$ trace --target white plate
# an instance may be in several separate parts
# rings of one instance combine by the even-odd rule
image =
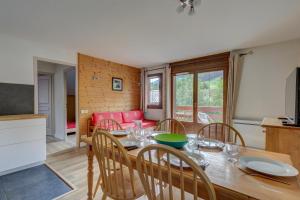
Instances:
[[[208,161],[205,160],[201,155],[193,153],[183,152],[190,158],[199,166],[203,169],[209,165]],[[175,156],[170,154],[170,164],[177,167],[180,167],[180,160]],[[185,168],[189,168],[191,167],[184,162],[182,162],[182,167]],[[165,154],[162,158],[163,160],[167,162],[167,154]]]
[[[115,130],[110,132],[112,133],[110,134],[117,136],[124,136],[128,135],[128,131],[127,133],[126,130]]]
[[[217,140],[205,138],[204,139],[200,139],[198,140],[198,144],[200,147],[211,148],[222,148],[224,147],[224,143]]]
[[[126,138],[121,139],[119,140],[120,142],[123,146],[124,147],[126,148],[133,147],[137,146],[138,147],[140,146],[140,142],[138,140]]]
[[[239,160],[240,165],[259,172],[262,173],[274,176],[290,177],[299,175],[298,174],[298,170],[296,169],[292,166],[288,164],[281,162],[265,158],[258,157],[254,157],[242,156]]]

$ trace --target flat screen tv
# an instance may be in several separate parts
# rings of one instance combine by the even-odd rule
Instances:
[[[33,114],[34,112],[34,86],[32,85],[16,84],[4,83],[0,83],[0,116],[3,115],[7,115],[28,114]]]
[[[288,77],[286,80],[285,99],[285,113],[287,120],[286,124],[289,125],[300,126],[300,91],[299,93],[300,85],[300,69],[298,66]]]

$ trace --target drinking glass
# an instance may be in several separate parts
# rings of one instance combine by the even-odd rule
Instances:
[[[228,143],[226,144],[225,145],[225,153],[226,153],[228,158],[227,159],[229,162],[236,163],[238,159],[239,153],[239,146],[235,144],[232,144]]]
[[[205,146],[204,136],[199,134],[197,137],[198,143],[200,146],[201,148],[201,146]]]
[[[127,128],[125,129],[127,130],[125,130],[128,136],[128,138],[134,139],[135,137],[134,133],[134,129],[131,127]]]
[[[194,151],[198,149],[197,137],[188,137],[188,151],[192,152],[193,154],[194,152]]]

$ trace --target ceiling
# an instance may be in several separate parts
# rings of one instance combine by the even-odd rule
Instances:
[[[0,0],[0,33],[7,34],[45,44],[50,44],[121,63],[139,67],[150,66],[191,58],[234,49],[253,47],[292,39],[300,38],[300,0],[203,0],[201,6],[196,7],[196,12],[194,16],[188,16],[187,12],[179,14],[175,11],[179,0]]]

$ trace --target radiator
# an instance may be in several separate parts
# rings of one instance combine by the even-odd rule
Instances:
[[[261,121],[243,120],[238,119],[234,119],[233,122],[233,127],[239,131],[243,137],[244,140],[246,144],[246,146],[261,149],[265,149],[265,134],[263,131],[263,129],[260,124],[261,124]]]

